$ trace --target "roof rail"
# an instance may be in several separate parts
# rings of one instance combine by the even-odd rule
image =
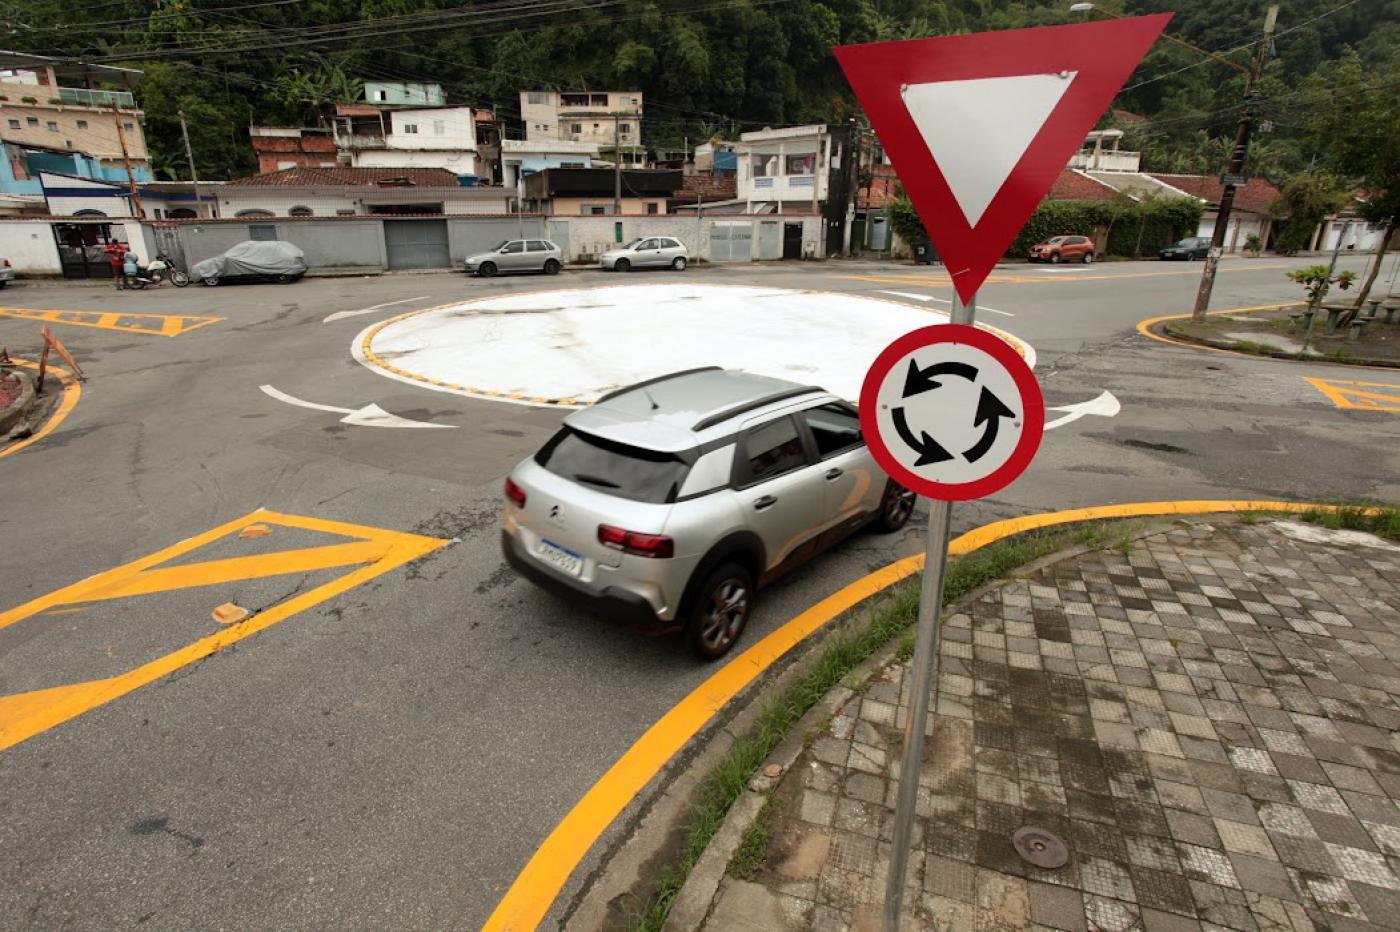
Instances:
[[[722,369],[720,366],[712,365],[673,372],[618,388],[599,397],[593,404],[602,403],[624,394],[647,386],[696,373]]]
[[[698,432],[750,411],[784,400],[813,393],[825,392],[823,388],[816,386],[805,386],[784,390],[738,404],[705,417],[694,425],[692,430]]]

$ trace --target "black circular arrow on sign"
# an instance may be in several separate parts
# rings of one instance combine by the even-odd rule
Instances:
[[[977,462],[990,451],[998,435],[1001,419],[1015,417],[1014,412],[984,385],[978,400],[973,426],[987,425],[981,438],[961,456],[970,463]],[[979,370],[973,365],[957,362],[939,362],[922,370],[912,358],[906,376],[902,398],[906,399],[940,387],[942,383],[935,380],[940,376],[956,376],[975,383]],[[909,424],[903,405],[891,410],[891,416],[896,430],[903,441],[918,454],[915,467],[949,461],[955,456],[925,431],[919,431],[917,436]]]

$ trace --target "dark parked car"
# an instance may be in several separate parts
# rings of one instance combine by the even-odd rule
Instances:
[[[1174,244],[1163,248],[1159,253],[1159,258],[1163,260],[1202,260],[1206,258],[1211,246],[1211,237],[1187,237]]]
[[[191,268],[190,277],[209,287],[225,282],[269,282],[288,283],[300,280],[308,269],[301,248],[287,242],[275,241],[245,241],[235,245],[222,254],[201,261]]]
[[[1094,246],[1089,238],[1076,235],[1063,235],[1054,237],[1046,241],[1032,246],[1028,257],[1030,262],[1046,261],[1057,264],[1070,261],[1079,261],[1089,265],[1095,259]]]

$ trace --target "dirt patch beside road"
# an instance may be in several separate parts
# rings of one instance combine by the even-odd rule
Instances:
[[[1327,313],[1319,311],[1313,323],[1311,338],[1306,337],[1305,305],[1294,304],[1245,313],[1216,313],[1201,321],[1186,317],[1165,320],[1161,330],[1167,336],[1212,347],[1257,355],[1284,358],[1298,358],[1307,339],[1308,357],[1363,366],[1400,366],[1400,323],[1387,324],[1382,316],[1366,324],[1358,340],[1349,339],[1349,327],[1339,327],[1331,333],[1326,330]]]

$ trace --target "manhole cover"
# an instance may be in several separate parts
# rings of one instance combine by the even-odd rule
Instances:
[[[1044,829],[1028,826],[1017,830],[1012,839],[1013,847],[1024,860],[1040,868],[1053,869],[1064,866],[1070,860],[1067,846],[1059,837]]]

